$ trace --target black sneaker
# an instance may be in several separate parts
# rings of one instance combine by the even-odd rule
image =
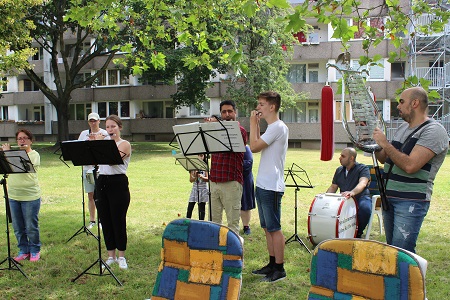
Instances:
[[[244,227],[243,233],[246,235],[250,235],[251,234],[251,230],[250,227]]]
[[[270,274],[269,274],[260,280],[263,282],[276,282],[282,280],[286,278],[286,272],[284,271],[275,270]]]
[[[274,271],[274,269],[268,265],[267,265],[262,268],[257,270],[252,271],[252,274],[256,275],[265,276],[269,275],[270,274]]]

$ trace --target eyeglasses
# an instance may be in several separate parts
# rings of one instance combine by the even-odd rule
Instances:
[[[98,120],[90,119],[89,122],[94,123],[98,121],[100,120]]]
[[[29,140],[29,137],[18,137],[17,139],[18,141],[21,140]]]

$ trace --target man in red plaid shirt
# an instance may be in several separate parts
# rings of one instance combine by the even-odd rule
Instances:
[[[244,152],[227,152],[225,153],[216,153],[212,154],[210,175],[211,207],[211,221],[221,224],[223,211],[225,210],[227,221],[227,226],[239,235],[239,229],[241,202],[243,187],[243,162]],[[231,100],[223,100],[220,104],[221,117],[223,121],[236,121],[236,108],[235,103]],[[240,125],[241,134],[245,145],[247,142],[247,131]]]

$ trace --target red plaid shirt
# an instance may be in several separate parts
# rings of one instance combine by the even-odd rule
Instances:
[[[217,183],[221,182],[236,181],[243,185],[243,164],[244,152],[226,152],[224,153],[215,153],[211,155],[211,161],[210,180]],[[247,142],[247,133],[245,129],[240,125],[241,136],[242,135],[244,143],[245,145]]]

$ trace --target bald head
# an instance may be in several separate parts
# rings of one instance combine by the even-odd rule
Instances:
[[[357,153],[355,149],[351,147],[346,147],[348,148],[344,148],[343,151],[346,151],[350,157],[353,157],[356,161]]]
[[[352,168],[356,161],[356,159],[357,153],[355,149],[351,147],[346,147],[348,148],[344,148],[341,153],[339,158],[341,165],[348,169],[348,170]]]
[[[428,94],[425,89],[424,89],[421,87],[413,87],[405,90],[404,91],[408,96],[410,100],[415,100],[415,99],[419,100],[419,106],[422,110],[426,110],[428,106]]]

